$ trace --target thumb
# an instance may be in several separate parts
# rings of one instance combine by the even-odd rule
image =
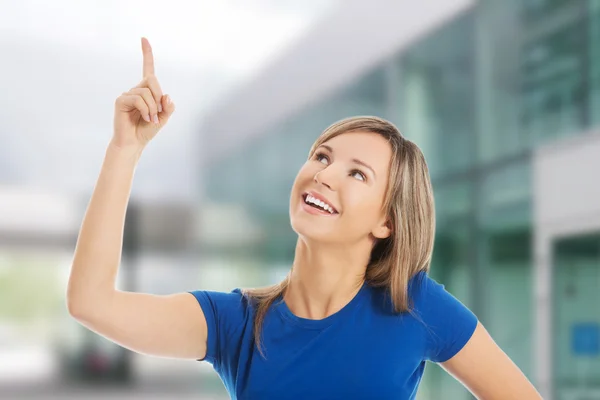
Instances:
[[[172,100],[168,94],[162,96],[161,101],[163,111],[159,113],[158,114],[159,120],[161,124],[161,125],[167,122],[168,120],[175,110],[175,106]]]

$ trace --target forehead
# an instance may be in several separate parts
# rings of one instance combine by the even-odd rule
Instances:
[[[369,132],[357,131],[342,134],[330,139],[323,143],[329,146],[333,149],[336,159],[349,159],[356,158],[370,165],[376,172],[378,177],[388,173],[392,154],[391,146],[384,137],[378,134]]]

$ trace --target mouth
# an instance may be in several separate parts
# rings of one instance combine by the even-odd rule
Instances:
[[[336,209],[330,204],[318,198],[314,195],[308,192],[306,192],[301,195],[303,203],[303,207],[308,211],[312,213],[317,213],[321,215],[336,215],[340,213]]]

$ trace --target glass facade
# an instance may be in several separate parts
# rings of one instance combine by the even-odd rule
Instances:
[[[600,232],[557,240],[554,245],[554,310],[553,321],[555,335],[553,380],[554,384],[554,391],[559,399],[572,397],[584,388],[592,387],[597,389],[600,385],[600,312],[597,306],[600,302],[600,292],[598,288],[600,281]]]
[[[533,344],[532,209],[531,149],[560,137],[579,134],[599,124],[600,83],[600,1],[533,0],[506,0],[502,1],[482,1],[465,13],[442,26],[401,53],[391,57],[347,86],[303,109],[270,128],[252,142],[211,166],[207,172],[209,201],[234,203],[257,217],[257,222],[266,233],[262,249],[251,254],[265,269],[265,284],[273,282],[271,270],[290,268],[296,237],[289,224],[289,193],[297,171],[305,161],[311,144],[327,126],[340,119],[354,115],[378,115],[390,120],[423,150],[432,175],[437,215],[436,238],[431,275],[474,311],[500,346],[534,383]],[[600,380],[597,364],[576,365],[568,354],[567,329],[577,303],[557,302],[556,329],[557,385],[568,384],[574,368],[587,368],[590,382]],[[420,399],[465,399],[471,397],[461,385],[435,364],[427,366],[419,394]],[[581,287],[581,302],[600,300],[590,289],[598,286],[599,257],[584,252],[579,275],[574,279],[560,266],[556,285]],[[585,280],[594,276],[595,286]],[[563,398],[556,387],[556,398]]]

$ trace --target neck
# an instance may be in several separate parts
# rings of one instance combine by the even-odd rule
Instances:
[[[362,287],[371,249],[371,243],[346,245],[316,243],[302,238],[298,238],[293,265],[290,277],[290,282],[284,296],[285,302],[292,312],[299,317],[311,319],[323,319],[337,312],[350,302]]]

